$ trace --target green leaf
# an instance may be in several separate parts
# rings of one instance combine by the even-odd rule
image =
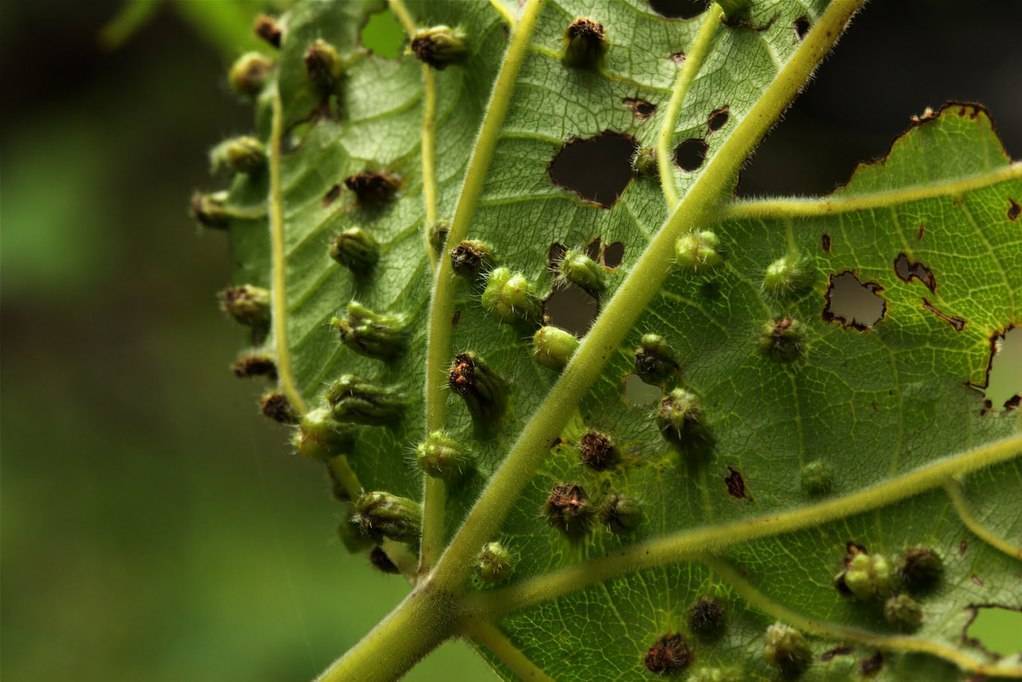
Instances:
[[[858,2],[779,0],[726,16],[716,4],[693,20],[666,19],[641,1],[591,4],[561,0],[525,4],[423,0],[390,5],[407,32],[442,25],[464,32],[466,52],[442,69],[371,54],[358,46],[360,30],[378,2],[306,2],[286,14],[276,75],[257,102],[256,129],[268,140],[269,170],[236,177],[227,203],[237,282],[271,288],[273,325],[262,349],[275,356],[281,391],[296,410],[356,421],[330,433],[330,468],[342,500],[380,490],[422,502],[422,541],[403,545],[418,509],[401,500],[401,532],[382,544],[391,561],[418,583],[409,601],[323,677],[399,674],[438,642],[457,633],[471,638],[503,676],[589,680],[688,671],[697,679],[768,679],[803,671],[806,679],[842,679],[877,668],[884,679],[958,679],[962,671],[1022,677],[1018,656],[998,660],[968,633],[978,607],[1019,608],[1021,438],[1012,404],[984,404],[993,347],[1022,314],[1021,166],[1011,164],[981,107],[955,104],[918,118],[882,161],[860,167],[846,186],[825,198],[729,201],[737,170],[834,42]],[[940,557],[941,577],[925,592],[900,579],[834,582],[857,552],[892,569],[915,547]],[[576,328],[582,339],[566,368],[533,356],[537,300],[549,325]],[[809,647],[779,666],[764,654],[775,621],[797,628]],[[478,551],[497,540],[513,559],[497,584],[472,577]],[[885,619],[884,599],[903,592],[919,603],[922,624],[910,634]],[[333,45],[340,76],[309,78],[305,53],[317,38]],[[448,253],[463,239],[476,240],[461,256],[482,255],[482,278],[456,277]],[[702,597],[724,611],[721,632],[702,636],[689,613]],[[356,227],[359,235],[355,272],[329,257],[334,237]],[[428,461],[444,478],[422,480],[414,446],[440,430]],[[576,36],[570,66],[561,60],[570,24]],[[362,525],[376,541],[388,534],[362,516]],[[434,247],[438,229],[449,230],[445,248]],[[803,39],[793,27],[806,20],[814,27]]]

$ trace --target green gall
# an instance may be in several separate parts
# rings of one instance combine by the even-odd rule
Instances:
[[[392,199],[400,185],[400,177],[387,172],[365,170],[347,177],[344,181],[345,186],[355,194],[359,204],[372,207],[377,206]]]
[[[513,562],[511,554],[505,546],[498,542],[490,542],[484,545],[477,559],[476,568],[476,573],[482,583],[492,585],[506,582],[513,575]]]
[[[231,67],[228,74],[228,84],[234,92],[245,97],[254,98],[258,96],[267,82],[269,74],[273,68],[273,63],[270,59],[258,52],[249,52],[238,58]]]
[[[400,419],[406,407],[406,400],[401,392],[393,388],[378,385],[351,374],[345,374],[330,385],[325,396],[334,418],[342,422],[349,422],[370,425],[386,425]]]
[[[812,285],[812,271],[805,260],[793,255],[788,255],[773,261],[766,269],[763,281],[763,287],[766,292],[777,297],[782,297],[804,291]]]
[[[210,163],[213,173],[228,169],[232,172],[250,174],[265,168],[266,158],[265,147],[259,139],[252,136],[241,136],[225,140],[216,146],[210,153]]]
[[[831,469],[824,461],[818,459],[810,462],[803,466],[801,470],[801,486],[805,493],[811,497],[820,497],[828,494],[832,491],[833,485],[833,477]]]
[[[336,236],[329,249],[329,254],[331,258],[354,273],[360,275],[370,272],[379,260],[379,244],[367,231],[359,227],[353,227],[345,230]]]
[[[345,514],[346,518],[338,525],[337,532],[338,537],[342,544],[348,552],[353,554],[361,552],[373,546],[374,544],[373,540],[362,533],[349,520],[352,514],[351,505],[345,503]]]
[[[322,39],[316,39],[309,47],[303,57],[307,75],[314,88],[324,97],[329,96],[335,89],[344,71],[344,63],[334,46]]]
[[[239,378],[250,378],[260,376],[275,380],[277,377],[277,371],[275,363],[272,357],[264,353],[252,352],[243,354],[236,359],[231,368],[234,375]]]
[[[768,627],[765,638],[764,653],[768,662],[777,667],[784,678],[791,679],[801,676],[808,668],[812,662],[812,652],[805,638],[800,632],[789,626],[779,622]]]
[[[543,326],[533,335],[533,357],[541,365],[560,371],[568,362],[579,345],[578,339],[571,333],[553,326]]]
[[[263,415],[281,424],[293,425],[298,423],[299,418],[297,413],[286,396],[282,392],[272,391],[263,394],[260,398],[260,409]]]
[[[905,551],[899,558],[897,564],[897,571],[904,587],[912,594],[924,594],[935,589],[942,579],[944,570],[942,558],[933,550],[925,547],[914,547]]]
[[[253,30],[256,35],[274,48],[280,48],[282,41],[283,31],[277,19],[268,15],[262,14],[256,17],[253,24]]]
[[[609,531],[615,534],[622,534],[632,531],[640,525],[643,517],[641,508],[638,502],[633,498],[615,493],[607,495],[600,507],[599,516],[601,521]]]
[[[630,163],[635,174],[641,176],[655,176],[658,172],[656,153],[654,147],[638,147]]]
[[[324,462],[336,456],[350,452],[354,442],[353,433],[350,427],[339,422],[334,418],[332,410],[326,407],[320,407],[310,411],[301,417],[298,428],[293,435],[292,442],[296,453],[303,457]]]
[[[452,269],[456,275],[472,281],[483,275],[487,274],[493,267],[494,260],[491,247],[484,242],[476,240],[464,240],[450,250],[450,256]]]
[[[567,28],[564,39],[565,45],[563,60],[564,64],[573,68],[594,68],[599,64],[607,50],[607,42],[603,25],[589,18],[581,17],[574,20]]]
[[[580,536],[588,531],[593,514],[593,510],[585,490],[577,484],[558,484],[553,487],[545,504],[546,517],[550,525],[569,536],[575,537]]]
[[[681,634],[673,633],[662,636],[648,649],[644,659],[644,664],[647,670],[659,676],[675,676],[689,666],[694,658],[694,653],[685,638]]]
[[[620,461],[620,455],[610,436],[597,431],[591,430],[582,435],[579,441],[579,453],[582,463],[593,470],[602,471],[612,467]]]
[[[801,323],[789,317],[784,317],[779,319],[765,323],[762,328],[759,343],[760,350],[766,357],[777,362],[790,363],[800,358],[804,351],[804,335]]]
[[[363,493],[354,503],[354,512],[351,522],[362,534],[380,543],[385,538],[398,542],[413,543],[418,541],[421,527],[421,509],[419,504],[415,501],[386,492],[375,491]]]
[[[644,334],[641,338],[639,347],[635,348],[635,356],[634,363],[635,373],[645,382],[652,385],[659,385],[677,376],[679,366],[672,351],[663,337],[656,334]]]
[[[539,320],[542,314],[542,304],[533,292],[532,286],[522,273],[514,273],[506,267],[498,267],[490,272],[481,299],[484,309],[500,320],[506,322],[520,322],[533,323]]]
[[[459,27],[452,28],[444,24],[432,27],[420,29],[415,32],[410,43],[410,51],[421,61],[436,69],[441,70],[450,64],[461,61],[467,56],[466,33]]]
[[[261,327],[269,324],[271,311],[270,290],[247,284],[224,289],[219,294],[221,308],[239,323],[253,327]]]
[[[407,326],[406,319],[402,314],[380,313],[371,310],[357,301],[351,301],[346,308],[346,316],[332,318],[330,324],[339,334],[341,341],[352,350],[368,357],[385,360],[392,360],[404,353],[407,340]]]
[[[923,613],[920,604],[907,594],[898,594],[888,598],[884,605],[884,617],[887,622],[898,629],[909,632],[917,629],[921,626],[923,619]]]
[[[606,287],[606,276],[604,268],[585,253],[577,250],[568,250],[558,265],[560,273],[565,280],[578,286],[593,295],[599,295]]]
[[[230,217],[226,209],[227,192],[206,193],[196,192],[191,196],[190,207],[190,213],[197,222],[204,227],[212,229],[227,229]]]
[[[661,433],[666,440],[680,450],[683,454],[704,455],[712,448],[713,440],[705,424],[699,400],[695,395],[682,388],[676,388],[660,400],[656,415],[656,422]]]
[[[452,482],[461,478],[472,466],[472,457],[459,442],[442,431],[434,431],[428,435],[426,439],[416,447],[416,460],[421,469],[429,476]]]
[[[719,639],[724,633],[726,626],[726,614],[723,605],[716,599],[704,596],[700,598],[689,607],[688,614],[688,624],[691,632],[704,641],[713,641]]]
[[[493,424],[502,414],[506,406],[507,386],[503,379],[494,372],[481,357],[470,351],[457,355],[448,372],[448,386],[463,399],[477,426]]]
[[[718,250],[719,246],[719,239],[713,231],[699,231],[686,234],[676,240],[675,249],[676,261],[679,266],[698,272],[706,271],[717,266],[722,262],[722,258]]]
[[[891,592],[893,573],[892,568],[886,558],[880,554],[870,554],[864,551],[853,551],[847,561],[844,571],[838,576],[839,588],[841,584],[852,595],[861,600],[871,600],[885,597]]]
[[[443,252],[449,230],[449,224],[445,221],[437,221],[429,227],[428,237],[431,248],[438,254]]]

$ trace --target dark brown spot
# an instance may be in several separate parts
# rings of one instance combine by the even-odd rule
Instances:
[[[663,635],[648,649],[644,660],[645,666],[650,672],[662,676],[669,676],[677,674],[689,666],[694,658],[692,650],[682,635],[677,633]]]
[[[546,516],[550,525],[570,536],[578,536],[583,534],[588,530],[593,512],[587,496],[583,488],[576,484],[558,484],[553,487],[545,505]]]
[[[298,416],[285,395],[279,392],[272,392],[263,395],[260,399],[260,407],[263,414],[273,420],[283,424],[298,424]]]
[[[700,597],[690,608],[688,614],[688,622],[691,632],[703,640],[712,641],[720,638],[724,634],[726,623],[726,616],[724,606],[717,600],[710,597]]]
[[[1004,411],[1009,411],[1017,409],[1022,405],[1022,394],[1015,394],[1007,399],[1003,404]]]
[[[832,244],[830,235],[824,232],[821,236],[821,249],[826,253],[830,253]]]
[[[917,230],[917,240],[922,240],[925,234],[925,232],[926,228],[924,224],[920,224]]]
[[[254,24],[254,31],[257,36],[275,48],[279,48],[282,41],[282,31],[276,19],[270,16],[264,14],[256,17]]]
[[[748,496],[745,483],[741,473],[735,468],[728,466],[728,474],[724,479],[730,496],[740,499],[752,499]]]
[[[326,207],[330,206],[340,195],[342,189],[340,184],[333,184],[323,196],[322,205]]]
[[[392,198],[400,184],[400,179],[396,176],[387,172],[363,171],[346,178],[344,182],[347,187],[355,193],[360,203],[370,205],[382,203]]]
[[[948,315],[937,308],[924,297],[922,301],[923,308],[930,312],[951,326],[955,331],[960,332],[966,327],[966,320],[960,317]]]
[[[399,574],[399,569],[381,547],[376,546],[369,552],[369,557],[371,565],[382,572],[388,574]]]
[[[968,548],[968,543],[966,539],[962,539],[959,543],[958,547],[958,551],[960,556],[964,556]]]
[[[670,58],[674,63],[680,66],[685,60],[687,55],[682,51],[678,51],[670,54]]]
[[[450,251],[452,270],[459,276],[470,280],[474,280],[487,273],[492,265],[491,253],[487,245],[481,242],[473,240],[465,240],[453,247]]]
[[[811,25],[809,19],[805,16],[800,16],[794,21],[793,28],[799,41],[803,40],[810,29]]]
[[[884,290],[880,285],[874,282],[861,282],[853,272],[847,271],[834,275],[830,275],[826,298],[826,303],[823,313],[823,319],[829,322],[838,322],[844,326],[863,331],[871,328],[884,318],[886,311],[886,301],[878,294]]]
[[[894,262],[894,269],[897,276],[904,282],[909,283],[913,279],[917,279],[933,292],[936,290],[937,283],[933,272],[924,264],[918,261],[914,262],[903,252],[899,253]]]
[[[975,585],[979,587],[983,587],[985,583],[980,577],[975,574],[970,575],[970,579]]]
[[[831,660],[838,656],[850,655],[853,651],[853,647],[846,645],[840,645],[824,652],[820,657],[821,661],[826,662]]]
[[[595,237],[586,247],[586,255],[594,261],[598,261],[600,258],[601,247],[602,243],[599,237]]]
[[[613,242],[605,247],[603,254],[603,263],[609,268],[616,268],[622,263],[626,246],[621,242]]]
[[[1013,221],[1017,219],[1022,212],[1022,207],[1018,202],[1013,199],[1009,199],[1010,205],[1008,209],[1007,214],[1008,219]]]
[[[993,405],[992,401],[988,399],[983,400],[983,405],[979,413],[981,417],[986,415],[992,411]]]
[[[582,436],[579,442],[579,450],[581,461],[587,466],[598,471],[602,471],[614,466],[620,459],[619,454],[612,440],[608,435],[595,431],[589,431]]]
[[[610,208],[619,198],[633,176],[631,161],[638,147],[636,140],[628,135],[608,130],[589,138],[572,138],[558,151],[549,164],[548,173],[552,181],[557,185],[574,192],[584,199],[605,208]]]
[[[877,652],[871,656],[861,659],[859,665],[860,671],[863,676],[869,677],[877,674],[883,666],[884,660],[881,652]]]
[[[703,140],[699,138],[691,138],[683,141],[677,145],[674,151],[674,159],[676,164],[685,171],[694,171],[701,167],[705,159],[708,149],[708,144]]]
[[[249,378],[257,376],[262,376],[271,379],[277,379],[277,373],[274,361],[269,356],[258,354],[247,354],[238,358],[232,366],[232,370],[235,376],[241,378]]]
[[[707,121],[707,125],[710,132],[717,131],[727,124],[729,117],[729,107],[726,105],[716,109],[709,114]]]
[[[600,307],[598,299],[576,284],[569,283],[558,287],[548,296],[543,305],[543,315],[545,324],[552,325],[570,332],[580,337],[587,332],[599,314]]]
[[[567,251],[567,247],[561,243],[555,242],[550,245],[547,255],[547,267],[552,271],[558,271],[561,263],[562,262]]]
[[[630,109],[635,117],[640,121],[644,121],[651,117],[655,112],[657,108],[654,104],[644,99],[636,97],[627,97],[623,99],[624,104]]]

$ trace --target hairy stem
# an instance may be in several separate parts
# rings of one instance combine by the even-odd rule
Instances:
[[[462,627],[462,633],[476,643],[489,651],[505,667],[519,679],[528,682],[552,682],[552,679],[526,657],[507,637],[499,628],[486,619],[474,618],[466,621]]]
[[[837,0],[829,6],[793,56],[700,175],[648,245],[584,339],[561,376],[526,425],[435,567],[437,581],[456,590],[465,581],[479,547],[495,535],[510,509],[576,408],[581,396],[588,390],[664,281],[673,262],[674,244],[680,234],[715,220],[720,199],[731,188],[735,174],[761,138],[776,121],[835,42],[851,16],[865,0]],[[449,332],[448,315],[431,320]]]

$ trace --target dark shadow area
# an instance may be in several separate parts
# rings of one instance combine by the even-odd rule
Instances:
[[[584,199],[594,202],[605,208],[612,207],[633,176],[631,162],[637,148],[637,142],[630,136],[610,130],[590,138],[572,138],[553,157],[548,169],[551,180],[557,185],[575,192]]]

